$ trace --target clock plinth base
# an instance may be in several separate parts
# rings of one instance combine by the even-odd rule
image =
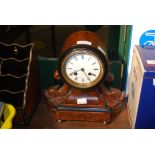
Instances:
[[[114,88],[107,89],[107,88],[102,85],[101,85],[97,88],[85,91],[86,90],[81,90],[67,86],[68,85],[64,85],[60,88],[49,88],[49,90],[45,91],[45,96],[47,97],[48,101],[47,103],[49,110],[55,111],[56,115],[56,120],[59,121],[94,121],[110,123],[117,114],[121,112],[122,109],[125,102],[124,101],[125,94],[119,90]]]
[[[110,113],[104,112],[94,112],[86,111],[88,112],[84,111],[86,112],[82,111],[56,111],[56,120],[60,120],[64,121],[62,120],[69,121],[92,121],[103,122],[110,123]]]

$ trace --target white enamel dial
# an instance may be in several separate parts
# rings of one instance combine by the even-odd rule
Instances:
[[[75,86],[80,87],[81,87],[85,88],[90,87],[96,84],[102,78],[103,74],[103,67],[100,58],[99,58],[96,56],[94,54],[82,51],[83,52],[76,53],[69,56],[66,60],[63,67],[66,79],[67,80]]]

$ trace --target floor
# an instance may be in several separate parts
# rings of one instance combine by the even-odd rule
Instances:
[[[31,122],[28,128],[31,129],[129,129],[130,127],[128,117],[127,108],[125,107],[119,115],[109,124],[105,124],[102,122],[90,122],[72,121],[64,121],[60,123],[55,120],[55,114],[48,109],[46,103],[47,102],[41,102],[38,106],[35,112],[33,117],[32,118]]]

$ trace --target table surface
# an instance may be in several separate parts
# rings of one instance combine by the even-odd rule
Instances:
[[[60,123],[59,123],[55,120],[55,116],[54,112],[49,111],[49,109],[48,109],[45,101],[42,101],[38,106],[34,114],[30,124],[27,128],[36,129],[129,129],[131,128],[129,122],[127,108],[125,107],[121,113],[109,124],[105,124],[102,122],[94,122],[76,121],[64,121]]]

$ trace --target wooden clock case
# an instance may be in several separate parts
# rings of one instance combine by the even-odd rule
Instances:
[[[95,33],[88,31],[80,31],[74,33],[68,37],[64,43],[59,60],[58,66],[58,70],[54,74],[54,78],[57,80],[61,78],[64,82],[64,85],[60,87],[58,86],[53,86],[45,90],[45,95],[48,100],[48,108],[56,113],[56,120],[60,121],[63,120],[68,120],[89,121],[100,121],[106,123],[110,123],[112,120],[114,115],[120,112],[123,106],[124,101],[125,93],[116,88],[112,88],[109,86],[105,85],[105,83],[110,83],[113,79],[113,75],[108,73],[108,60],[104,51],[104,47],[100,38]],[[70,84],[64,81],[61,71],[61,64],[63,57],[74,49],[78,48],[85,48],[85,49],[97,51],[103,62],[104,66],[104,70],[105,70],[103,79],[96,86],[86,89],[82,89],[74,87]],[[84,104],[79,104],[77,100],[83,99],[87,102]]]

